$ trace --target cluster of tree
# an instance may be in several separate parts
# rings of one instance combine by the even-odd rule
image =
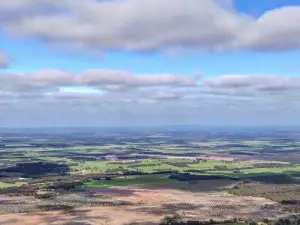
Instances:
[[[160,223],[160,225],[219,225],[217,224],[222,225],[231,224],[239,222],[240,221],[236,218],[229,220],[219,221],[215,221],[211,219],[208,221],[185,221],[181,220],[181,217],[177,215],[173,215],[175,216],[168,216],[164,217]],[[286,218],[282,218],[276,221],[270,221],[266,218],[261,221],[265,224],[282,225],[300,225],[300,215],[293,215],[293,216]],[[260,224],[254,221],[242,221],[242,223],[252,225],[257,225]]]
[[[134,168],[139,166],[148,167],[156,166],[160,166],[160,164],[158,163],[150,163],[146,164],[133,164],[127,167],[133,167]]]
[[[167,170],[163,169],[159,170],[159,168],[157,171],[149,173],[138,171],[123,171],[123,175],[129,176],[132,175],[149,175],[164,174],[178,174],[178,171],[174,170]]]
[[[137,159],[135,160],[142,159],[147,159],[151,157],[140,155],[130,156],[132,155],[128,156],[123,156],[125,155],[121,156],[118,156],[118,159],[121,160],[128,160]]]
[[[198,153],[182,153],[184,154],[178,153],[172,153],[170,152],[166,153],[162,152],[146,151],[140,151],[139,154],[143,154],[148,155],[146,154],[153,155],[160,155],[165,156],[163,155],[172,156],[193,156],[195,157],[199,155]]]
[[[184,181],[201,180],[216,180],[221,179],[238,180],[240,179],[223,176],[211,175],[196,175],[188,173],[180,173],[178,174],[174,174],[169,176],[170,179],[175,179],[180,181]]]
[[[204,173],[208,170],[206,169],[201,170],[199,169],[186,169],[188,170],[183,170],[183,172],[188,173]]]
[[[287,212],[294,213],[300,213],[300,207],[298,206],[290,207],[289,205],[288,207],[284,207],[282,210]]]
[[[232,172],[238,174],[239,174],[243,172],[239,169],[233,169]]]
[[[282,218],[275,222],[275,225],[300,225],[300,217],[299,215],[297,216],[292,216],[288,218]]]
[[[56,193],[51,191],[47,191],[41,192],[38,191],[34,193],[34,197],[38,199],[48,199],[52,197],[56,196]]]
[[[10,196],[34,196],[36,192],[39,188],[36,186],[24,185],[20,187],[15,187],[1,188],[0,190],[0,194],[6,194]]]
[[[154,172],[150,173],[150,175],[153,174],[177,174],[180,173],[176,170],[170,170],[172,169],[168,170],[162,169],[158,169]]]
[[[113,178],[109,176],[104,176],[100,174],[88,174],[90,175],[80,176],[74,176],[66,177],[65,179],[61,179],[54,181],[51,185],[47,186],[47,189],[64,190],[70,190],[79,187],[83,186],[84,183],[88,181],[95,180],[110,180]]]
[[[47,196],[51,197],[50,190],[58,191],[63,190],[70,190],[76,188],[81,187],[85,182],[93,180],[110,180],[114,177],[110,176],[105,176],[102,174],[89,174],[85,175],[78,175],[62,176],[46,177],[38,179],[33,179],[28,181],[28,184],[25,184],[20,187],[16,187],[2,188],[0,190],[0,194],[7,194],[13,196],[21,196],[19,195],[28,196],[43,197],[47,198]],[[44,190],[49,193],[40,196],[36,193],[40,191],[40,190]]]
[[[294,164],[290,163],[292,164],[276,163],[257,163],[259,164],[255,164],[254,167],[257,168],[282,168],[297,167],[297,164]]]
[[[214,169],[219,170],[226,170],[229,168],[225,165],[222,165],[218,166],[220,165],[216,165],[215,164]]]
[[[243,155],[250,156],[257,155],[257,153],[253,152],[248,152],[236,151],[232,151],[230,152],[229,153],[229,154],[234,155]]]
[[[119,163],[119,161],[115,162],[109,162],[106,164],[111,165],[116,165],[114,164],[120,165],[118,164],[124,165],[137,164],[143,162],[140,160],[135,160],[131,162],[124,162],[120,161]]]
[[[195,221],[193,220],[183,221],[179,215],[175,215],[173,216],[165,216],[160,223],[160,225],[216,225],[221,224],[223,225],[237,223],[239,220],[236,218],[228,220],[220,221],[215,221],[211,219],[208,221]],[[245,224],[254,225],[258,225],[258,223],[254,221],[245,221]],[[268,223],[269,221],[266,219],[264,222]],[[281,224],[279,225],[284,225],[282,224]]]
[[[39,143],[40,144],[36,143],[31,143],[30,146],[26,145],[22,148],[26,147],[24,148],[28,147],[27,148],[31,147],[40,148],[64,148],[73,146],[71,144],[63,143],[47,143],[43,144]]]
[[[66,157],[74,161],[82,162],[89,161],[93,161],[98,160],[98,157],[88,156],[68,156],[70,157]]]
[[[70,190],[83,185],[83,182],[81,181],[62,181],[60,182],[56,182],[49,186],[47,187],[50,189],[54,189],[58,190],[56,189],[66,190]]]
[[[139,171],[123,171],[123,175],[127,176],[134,175],[145,175],[146,173]]]
[[[178,174],[178,172],[177,170],[167,169],[156,169],[156,171],[154,172],[142,172],[144,171],[140,168],[136,168],[136,170],[130,170],[126,169],[121,166],[118,168],[109,169],[105,170],[105,174],[112,176],[113,175],[117,175],[119,174],[131,176],[129,175],[145,175],[162,174]]]
[[[283,200],[282,199],[281,204],[288,205],[300,205],[300,200]]]

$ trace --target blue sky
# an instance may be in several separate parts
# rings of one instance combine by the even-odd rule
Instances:
[[[263,14],[267,11],[282,7],[289,6],[299,6],[299,1],[297,0],[266,0],[262,1],[248,0],[235,0],[233,4],[237,10],[244,13],[251,14],[257,17],[261,16]]]
[[[158,0],[125,0],[121,3],[114,1],[106,2],[91,0],[78,0],[76,3],[62,0],[60,4],[52,1],[43,3],[61,9],[47,14],[42,4],[34,0],[29,3],[12,0],[11,6],[0,3],[0,53],[0,79],[2,86],[0,90],[0,120],[4,121],[0,126],[102,126],[161,124],[230,124],[299,124],[300,76],[300,26],[295,22],[300,12],[300,2],[296,0],[266,0],[262,1],[248,0],[184,0],[166,1],[162,7]]]

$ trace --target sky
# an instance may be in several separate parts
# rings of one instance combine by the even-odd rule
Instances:
[[[119,0],[11,0],[0,2],[0,127],[55,127],[86,126],[90,127],[127,126],[193,125],[300,125],[300,23],[300,0],[292,0]]]

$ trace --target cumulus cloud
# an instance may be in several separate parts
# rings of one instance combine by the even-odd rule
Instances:
[[[300,42],[299,38],[300,32],[300,28],[299,23],[296,22],[300,20],[300,6],[295,6],[291,7],[284,7],[276,9],[269,11],[264,14],[258,19],[253,27],[249,27],[249,32],[244,34],[249,36],[244,38],[245,42],[245,46],[255,50],[270,51],[279,51],[300,49]]]
[[[247,75],[224,75],[216,78],[206,79],[206,83],[209,87],[225,89],[223,88],[248,88],[264,91],[283,91],[285,90],[290,91],[294,89],[300,90],[300,78],[296,77],[273,76],[259,76],[251,75],[253,76]]]
[[[73,74],[59,70],[50,70],[44,70],[36,73],[26,74],[4,74],[0,75],[0,81],[1,85],[0,90],[4,91],[19,92],[34,92],[38,91],[45,92],[49,92],[64,87],[79,87],[102,88],[105,90],[112,90],[117,87],[125,89],[142,87],[173,86],[197,86],[197,77],[192,77],[169,74],[136,75],[127,71],[103,70],[87,70],[77,74]]]
[[[5,68],[9,65],[10,61],[9,57],[8,56],[5,52],[1,51],[0,52],[0,69],[3,68]]]
[[[115,107],[127,105],[160,104],[166,105],[171,104],[187,106],[203,105],[203,102],[208,105],[224,105],[224,102],[234,106],[238,103],[237,107],[243,105],[247,106],[249,102],[260,102],[265,105],[285,102],[294,107],[300,96],[300,78],[294,77],[234,75],[223,75],[212,78],[203,77],[200,83],[197,77],[169,74],[138,75],[127,71],[101,70],[87,70],[77,74],[73,74],[66,71],[52,69],[48,69],[36,73],[28,74],[5,74],[0,75],[0,102],[3,104],[26,101],[30,99],[44,103],[72,102],[77,104],[90,104],[96,107],[100,104],[111,107]],[[275,99],[275,103],[269,100]]]
[[[38,73],[28,74],[0,74],[0,81],[1,85],[0,90],[16,92],[36,92],[37,90],[42,91],[56,89],[62,86],[67,85],[71,85],[74,78],[72,75],[58,70],[45,70]]]
[[[65,46],[73,49],[103,52],[113,50],[144,51],[153,51],[160,50],[168,52],[175,50],[221,51],[242,49],[264,51],[278,51],[300,49],[300,28],[299,23],[300,7],[284,7],[269,11],[257,18],[242,14],[234,10],[232,6],[232,1],[224,0],[134,0],[112,1],[78,0],[74,1],[64,0],[59,1],[41,0],[28,0],[24,1],[10,0],[9,3],[0,3],[0,23],[4,30],[11,34],[23,35],[39,39],[54,46]]]
[[[104,84],[108,85],[131,86],[165,86],[163,85],[170,86],[193,86],[197,84],[197,77],[193,78],[189,78],[185,76],[179,76],[171,74],[163,74],[155,75],[157,74],[148,75],[144,74],[144,75],[137,76],[129,72],[125,71],[103,70],[89,70],[82,73],[82,75],[77,77],[78,84],[83,84],[95,86]]]
[[[300,103],[300,89],[293,84],[299,83],[299,79],[262,76],[256,80],[244,75],[230,75],[218,76],[213,79],[204,77],[202,82],[195,85],[177,85],[171,80],[168,86],[162,78],[164,86],[159,86],[157,82],[148,82],[152,85],[145,85],[145,81],[137,83],[136,76],[140,79],[142,75],[130,75],[135,78],[129,82],[125,79],[121,85],[119,81],[115,84],[110,80],[97,78],[91,82],[91,77],[82,80],[87,73],[75,74],[54,70],[45,70],[45,78],[41,72],[36,74],[18,75],[11,74],[6,76],[10,83],[9,87],[3,84],[4,75],[0,75],[0,126],[12,125],[19,126],[56,126],[101,126],[122,125],[185,124],[226,124],[277,123],[299,123]],[[47,75],[51,71],[56,74],[52,79]],[[109,87],[119,87],[120,84],[123,88],[106,88]],[[290,80],[294,81],[292,83],[286,82]]]
[[[89,94],[84,96],[89,96],[94,94],[113,93],[116,95],[127,95],[138,92],[148,98],[160,100],[166,100],[183,98],[190,99],[194,99],[200,96],[206,96],[211,95],[218,96],[251,97],[271,93],[277,93],[280,95],[284,93],[295,94],[300,92],[300,78],[296,77],[253,75],[222,75],[215,77],[201,77],[200,81],[198,76],[190,76],[170,74],[135,74],[128,71],[115,70],[95,69],[86,70],[75,74],[65,71],[53,69],[47,69],[35,73],[23,74],[12,74],[4,73],[0,74],[0,94],[4,96],[13,95],[35,96],[41,94],[45,95],[53,93],[64,92],[57,95],[67,98],[72,97],[76,98],[83,94]],[[65,97],[64,94],[69,92],[71,93]]]

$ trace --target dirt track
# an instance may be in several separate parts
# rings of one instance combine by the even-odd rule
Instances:
[[[265,199],[250,197],[239,197],[216,195],[210,195],[203,193],[195,193],[169,189],[149,189],[138,187],[133,188],[123,187],[121,188],[99,189],[96,194],[112,196],[116,199],[129,201],[134,204],[131,206],[120,206],[104,207],[106,206],[79,209],[69,214],[57,211],[51,212],[28,213],[18,214],[9,214],[0,216],[0,224],[11,225],[30,225],[34,224],[41,225],[56,225],[77,224],[85,225],[89,224],[122,225],[127,225],[133,222],[137,223],[148,222],[159,222],[166,214],[178,213],[187,218],[200,220],[233,218],[234,216],[246,218],[250,216],[259,218],[274,217],[280,216],[281,212],[277,209],[271,210],[261,209],[266,204],[271,204],[275,206],[278,204]]]

